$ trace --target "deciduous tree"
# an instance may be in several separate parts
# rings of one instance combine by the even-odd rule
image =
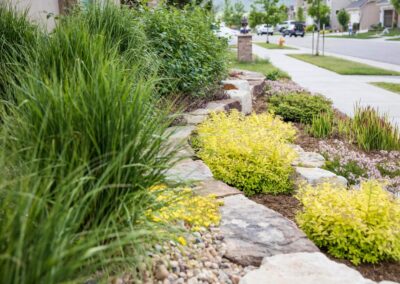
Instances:
[[[337,18],[339,23],[342,27],[342,31],[346,31],[348,25],[350,20],[350,16],[348,12],[346,10],[342,9],[342,11],[341,9],[337,15]]]
[[[327,18],[330,12],[330,8],[326,5],[322,3],[321,4],[321,0],[307,0],[310,5],[308,9],[308,14],[312,17],[313,17],[314,21],[317,25],[317,29],[318,33],[317,35],[316,50],[316,54],[318,57],[319,53],[319,44],[320,34],[321,24],[322,20]]]
[[[254,2],[263,8],[264,17],[263,19],[265,24],[270,25],[272,26],[277,24],[282,20],[283,14],[283,10],[285,6],[278,6],[279,2],[279,0],[258,0]],[[267,32],[267,43],[269,43],[269,38]]]
[[[299,7],[297,8],[296,17],[297,21],[302,22],[306,21],[305,20],[304,10],[303,7]]]

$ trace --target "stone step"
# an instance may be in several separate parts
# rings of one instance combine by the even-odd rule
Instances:
[[[318,168],[295,167],[296,172],[298,175],[298,182],[305,181],[310,184],[315,186],[316,185],[327,182],[339,185],[347,186],[347,182],[346,178],[337,175],[329,171],[319,168]]]
[[[168,169],[165,173],[167,179],[177,182],[186,182],[186,183],[190,182],[203,181],[208,180],[214,178],[209,168],[200,160],[195,160],[187,159],[179,162],[170,169]]]
[[[241,195],[236,195],[223,198],[224,204],[221,208],[221,231],[224,235],[227,246],[227,251],[224,256],[230,260],[245,266],[251,265],[258,266],[264,257],[295,252],[318,252],[319,250],[292,221],[288,220],[280,214],[262,205],[256,203]]]
[[[212,194],[216,195],[218,197],[216,198],[221,198],[234,195],[243,194],[242,192],[235,188],[228,185],[221,181],[220,181],[212,179],[210,180],[206,180],[201,182],[197,185],[194,188],[195,193],[200,194],[198,195],[206,196]]]
[[[291,284],[295,283],[304,284],[343,284],[347,283],[356,284],[375,284],[376,282],[366,279],[357,271],[343,264],[338,263],[329,259],[322,253],[317,252],[313,253],[300,253],[282,254],[264,258],[260,268],[247,273],[240,281],[240,284]],[[393,282],[383,281],[379,284],[388,284]]]

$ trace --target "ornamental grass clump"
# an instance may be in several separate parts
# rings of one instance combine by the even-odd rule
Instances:
[[[334,129],[334,118],[332,112],[327,112],[329,113],[323,113],[312,117],[311,125],[307,128],[308,133],[313,136],[317,138],[324,138],[328,137],[333,133]]]
[[[268,99],[268,104],[269,110],[273,113],[282,117],[282,119],[286,121],[299,122],[307,124],[311,124],[313,118],[319,115],[324,114],[332,114],[332,102],[326,98],[320,95],[311,95],[307,93],[291,93],[287,94],[274,95]]]
[[[376,150],[400,150],[400,131],[398,126],[391,124],[387,115],[382,115],[376,110],[371,107],[364,107],[356,106],[354,117],[350,122],[349,135],[353,137],[356,144],[362,149],[367,151]]]
[[[326,249],[334,257],[347,259],[357,265],[361,263],[377,263],[383,261],[400,261],[400,201],[384,189],[383,185],[376,181],[371,180],[361,183],[360,188],[348,190],[347,188],[327,183],[319,185],[315,188],[309,185],[302,186],[299,190],[297,197],[303,205],[303,209],[296,217],[299,226],[315,244],[322,249]]]
[[[0,134],[0,165],[3,171],[0,181],[0,283],[79,283],[87,281],[100,270],[105,277],[128,266],[133,273],[146,257],[146,248],[170,235],[172,226],[154,222],[145,215],[148,210],[161,210],[164,206],[147,188],[165,182],[164,171],[173,165],[174,151],[165,145],[169,135],[166,130],[171,121],[165,113],[154,106],[154,79],[141,76],[140,69],[134,65],[128,67],[117,46],[106,43],[103,34],[93,34],[84,22],[62,20],[50,36],[40,41],[39,46],[25,64],[15,70],[18,80],[10,83],[16,104],[9,104],[8,110],[2,118],[2,130]],[[133,275],[139,280],[140,275]]]
[[[229,113],[215,113],[198,127],[197,145],[200,149],[198,154],[211,169],[215,177],[244,191],[245,195],[252,195],[258,193],[270,193],[274,194],[289,193],[293,189],[291,178],[293,171],[291,163],[296,157],[294,150],[287,144],[294,139],[296,132],[293,127],[270,114],[265,114],[245,116],[237,111]]]
[[[15,73],[17,68],[26,64],[27,58],[36,47],[37,49],[37,42],[40,35],[40,31],[37,26],[31,23],[28,17],[28,11],[18,12],[12,4],[2,1],[0,4],[0,98],[9,100],[10,98],[6,98],[6,90],[9,86],[12,80],[18,79]]]

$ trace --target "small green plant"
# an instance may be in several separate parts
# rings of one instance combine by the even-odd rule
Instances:
[[[387,116],[388,115],[382,115],[376,110],[370,107],[364,107],[356,106],[354,117],[350,123],[350,128],[351,134],[354,138],[354,142],[362,149],[367,151],[376,150],[400,150],[400,132],[397,126],[391,124]]]
[[[271,96],[268,101],[269,105],[269,110],[277,115],[281,116],[285,121],[301,122],[306,124],[310,124],[315,116],[322,114],[330,114],[332,111],[332,102],[320,95],[310,95],[306,93],[291,93],[285,94],[275,95]]]
[[[285,78],[286,76],[286,75],[281,73],[283,72],[279,70],[273,70],[266,74],[266,79],[272,81],[276,81],[282,78]]]
[[[215,177],[244,191],[245,195],[252,195],[258,193],[268,193],[277,194],[290,192],[293,188],[292,182],[290,178],[293,171],[291,163],[296,156],[295,152],[287,143],[293,140],[296,132],[293,127],[270,114],[266,114],[245,116],[236,111],[229,114],[222,113],[214,114],[198,127],[198,144],[200,148],[198,155],[211,169]]]
[[[324,113],[313,117],[312,120],[311,124],[307,129],[309,133],[313,136],[317,138],[325,138],[329,136],[333,133],[334,129],[334,123],[333,114],[329,112],[330,113]]]
[[[345,177],[351,185],[357,184],[359,182],[359,178],[363,177],[366,178],[368,177],[367,171],[365,169],[358,165],[359,164],[355,161],[350,161],[346,163],[343,164],[338,157],[331,159],[325,155],[324,155],[326,160],[325,164],[323,168],[335,173],[336,174]]]
[[[296,217],[299,226],[318,247],[326,250],[335,257],[348,259],[353,263],[357,265],[361,263],[376,263],[387,260],[400,261],[400,201],[387,192],[382,185],[376,181],[361,182],[360,188],[351,190],[327,183],[314,187],[307,185],[300,188],[297,197],[303,205],[303,209]]]

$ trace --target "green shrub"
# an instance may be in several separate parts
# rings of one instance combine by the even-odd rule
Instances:
[[[313,117],[325,113],[332,113],[331,105],[332,105],[331,101],[320,95],[311,95],[304,93],[297,94],[291,93],[293,94],[288,94],[274,95],[270,97],[268,101],[269,105],[269,110],[277,115],[281,116],[285,121],[301,122],[307,124],[311,124]]]
[[[38,38],[40,34],[37,27],[30,23],[27,14],[28,11],[24,11],[20,13],[16,11],[15,7],[2,1],[0,4],[0,80],[0,98],[4,99],[6,94],[6,90],[11,82],[12,81],[18,79],[15,75],[15,69],[17,65],[23,66],[26,62],[26,57],[28,57],[31,50],[36,48]]]
[[[213,115],[198,127],[198,135],[196,144],[200,147],[198,154],[211,169],[215,177],[244,191],[245,195],[252,195],[256,193],[270,193],[277,194],[290,192],[293,187],[290,177],[293,172],[291,164],[296,155],[294,151],[287,143],[293,140],[296,132],[292,126],[269,114],[251,115],[246,117],[235,111],[229,114],[221,113]]]
[[[163,93],[169,93],[172,91],[176,91],[196,97],[205,97],[209,94],[208,89],[213,87],[222,79],[226,76],[227,70],[227,42],[216,37],[211,29],[213,19],[200,7],[184,9],[183,10],[170,7],[169,9],[158,9],[142,13],[146,33],[158,57],[161,61],[160,65],[159,76],[168,79],[160,82],[159,87]]]
[[[300,188],[297,197],[303,205],[303,210],[296,217],[299,226],[316,245],[323,249],[327,249],[329,253],[336,257],[348,259],[355,264],[364,263],[376,263],[387,260],[400,261],[400,202],[389,193],[376,181],[361,182],[360,189],[347,190],[347,188],[329,184],[322,184],[315,188],[309,185]]]
[[[330,112],[326,113],[323,113],[312,118],[311,124],[307,129],[308,132],[313,136],[319,138],[325,138],[329,136],[333,133],[334,129],[334,121],[333,114]]]
[[[309,33],[310,32],[316,31],[316,29],[314,25],[310,25],[306,27],[305,32]]]
[[[370,107],[362,107],[356,106],[355,111],[354,118],[351,119],[349,132],[354,138],[357,145],[362,149],[367,151],[376,150],[400,150],[400,132],[397,126],[393,126],[386,115],[380,115],[378,111]]]

